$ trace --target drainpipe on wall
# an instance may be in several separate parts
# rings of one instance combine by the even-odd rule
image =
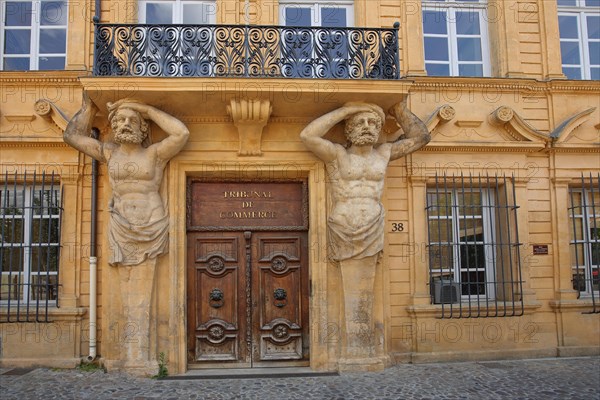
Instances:
[[[97,356],[96,350],[97,350],[97,286],[97,267],[96,244],[97,218],[96,214],[97,208],[97,187],[98,161],[92,158],[91,185],[91,205],[90,250],[89,272],[90,288],[89,321],[89,354],[86,361],[92,362]],[[96,128],[92,128],[92,138],[99,139],[99,130]]]

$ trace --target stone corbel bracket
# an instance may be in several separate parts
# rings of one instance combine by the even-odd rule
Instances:
[[[527,141],[538,142],[541,140],[548,143],[551,139],[550,136],[535,129],[522,118],[511,108],[507,106],[501,106],[492,112],[489,116],[490,124],[504,127],[505,132],[510,136],[512,140],[519,141]]]
[[[445,104],[436,109],[430,116],[426,121],[425,124],[429,132],[431,132],[439,125],[444,124],[452,120],[455,116],[455,109],[449,105]]]
[[[64,132],[69,121],[69,119],[56,105],[49,101],[44,99],[40,99],[35,102],[34,107],[35,113],[53,124],[59,129]]]
[[[238,154],[241,156],[258,156],[262,155],[261,147],[263,128],[265,127],[272,112],[272,106],[269,100],[238,100],[232,99],[227,107],[227,113],[231,116],[239,134],[239,150]]]
[[[570,137],[572,132],[578,127],[589,119],[589,115],[595,111],[597,107],[592,107],[578,113],[568,118],[562,122],[550,133],[550,137],[557,143],[561,143],[566,141]],[[595,128],[600,130],[600,126],[596,125]]]

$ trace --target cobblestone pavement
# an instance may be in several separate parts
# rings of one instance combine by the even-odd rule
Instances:
[[[10,374],[10,369],[0,369],[0,380],[0,399],[162,399],[304,399],[478,399],[600,399],[600,357],[581,357],[575,358],[505,361],[422,364],[416,365],[406,364],[393,367],[378,373],[350,373],[337,376],[317,377],[252,379],[170,380],[156,380],[148,378],[137,378],[122,373],[86,372],[78,370],[62,370],[39,368],[20,376]]]

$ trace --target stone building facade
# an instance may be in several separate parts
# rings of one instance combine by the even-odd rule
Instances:
[[[600,80],[598,2],[593,0],[476,0],[472,1],[328,0],[139,0],[13,1],[2,2],[0,148],[1,287],[0,292],[0,365],[74,366],[84,359],[99,359],[109,368],[127,368],[123,343],[144,342],[151,366],[163,352],[171,374],[197,368],[303,365],[317,370],[380,369],[392,363],[582,355],[600,353],[600,302],[598,274],[600,262]],[[327,222],[331,212],[330,182],[337,177],[300,141],[300,132],[315,119],[349,102],[373,102],[385,111],[408,95],[408,108],[426,124],[432,140],[423,148],[388,165],[382,202],[386,210],[384,248],[376,266],[374,290],[364,300],[372,303],[373,326],[358,333],[372,350],[365,362],[346,365],[342,361],[347,345],[342,277],[327,245]],[[179,118],[189,130],[189,141],[166,166],[160,192],[170,215],[168,253],[157,257],[148,329],[125,319],[118,267],[109,266],[108,220],[112,190],[106,163],[93,167],[91,158],[64,144],[62,133],[80,107],[84,91],[100,110],[93,124],[103,142],[111,139],[107,103],[129,97]],[[395,140],[396,123],[386,118],[380,140]],[[334,127],[327,138],[344,145],[342,127]],[[154,123],[150,133],[155,143],[167,135]],[[359,326],[364,316],[358,311],[352,321]],[[93,169],[98,168],[97,184],[92,184]],[[135,180],[136,164],[127,167]]]

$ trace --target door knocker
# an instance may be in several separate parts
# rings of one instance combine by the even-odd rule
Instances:
[[[280,288],[279,288],[274,291],[274,304],[275,306],[280,308],[285,306],[286,304],[287,306],[287,293],[284,289]]]

